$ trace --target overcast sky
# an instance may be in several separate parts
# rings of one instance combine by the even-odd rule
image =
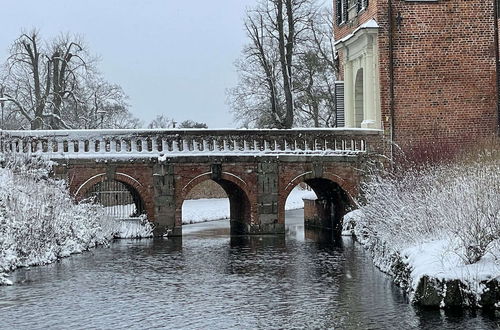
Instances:
[[[10,44],[22,31],[37,27],[45,39],[49,39],[63,32],[77,33],[84,37],[91,52],[101,57],[100,69],[108,81],[121,85],[130,98],[131,111],[147,124],[158,114],[164,114],[179,121],[188,119],[205,122],[212,128],[235,126],[226,103],[225,89],[235,85],[237,78],[233,64],[240,54],[245,38],[243,23],[245,8],[253,6],[256,0],[81,0],[16,0],[0,2],[0,60],[4,61]]]

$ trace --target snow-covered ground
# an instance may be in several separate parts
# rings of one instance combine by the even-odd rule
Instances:
[[[182,209],[182,218],[183,224],[189,224],[222,219],[228,219],[230,215],[229,204],[229,200],[226,198],[222,198],[218,199],[206,199],[188,200],[184,201]],[[315,199],[316,196],[313,191],[303,190],[298,186],[292,190],[286,202],[285,209],[287,210],[291,210],[303,208],[303,198]]]
[[[463,296],[472,297],[463,300],[463,305],[482,306],[484,294],[500,281],[500,165],[498,161],[458,165],[450,165],[407,174],[401,178],[380,177],[373,180],[366,190],[367,205],[344,216],[344,229],[355,235],[364,246],[371,251],[376,265],[383,271],[395,276],[396,282],[407,289],[413,301],[425,304],[429,301],[429,297],[423,297],[422,292],[430,292],[424,281],[431,283],[440,307],[447,307],[445,303],[453,300],[446,288],[450,281],[459,280]],[[496,306],[500,308],[500,301],[496,301]]]

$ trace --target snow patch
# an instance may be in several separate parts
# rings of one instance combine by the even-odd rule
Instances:
[[[190,224],[225,219],[229,219],[230,215],[230,208],[229,199],[225,198],[220,198],[216,199],[207,199],[185,200],[182,207],[182,224]],[[286,201],[285,210],[290,210],[299,209],[304,207],[303,199],[308,199],[315,200],[317,197],[313,191],[304,190],[297,186],[290,193]]]

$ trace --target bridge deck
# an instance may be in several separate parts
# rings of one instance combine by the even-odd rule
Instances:
[[[377,151],[381,145],[382,131],[371,129],[313,129],[271,130],[249,129],[238,130],[230,129],[215,130],[201,129],[189,129],[181,130],[64,130],[42,131],[0,131],[0,151],[5,152],[38,154],[50,159],[117,159],[156,158],[160,161],[175,157],[220,156],[277,156],[282,155],[305,156],[344,156]]]

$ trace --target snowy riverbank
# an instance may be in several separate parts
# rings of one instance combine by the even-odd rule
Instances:
[[[49,178],[50,164],[43,161],[29,158],[16,157],[5,159],[6,166],[0,169],[0,284],[11,284],[4,273],[19,267],[47,264],[75,253],[80,253],[101,244],[106,244],[115,237],[133,237],[139,234],[146,236],[151,233],[151,227],[148,222],[145,226],[140,226],[139,222],[125,225],[106,216],[102,207],[84,203],[78,204],[74,203],[64,182]]]
[[[440,307],[473,307],[500,308],[500,165],[498,161],[440,167],[407,174],[403,177],[393,178],[376,178],[366,189],[367,205],[346,215],[344,219],[344,228],[356,236],[359,242],[371,251],[375,264],[383,271],[393,276],[396,282],[408,291],[412,302],[425,306]]]

